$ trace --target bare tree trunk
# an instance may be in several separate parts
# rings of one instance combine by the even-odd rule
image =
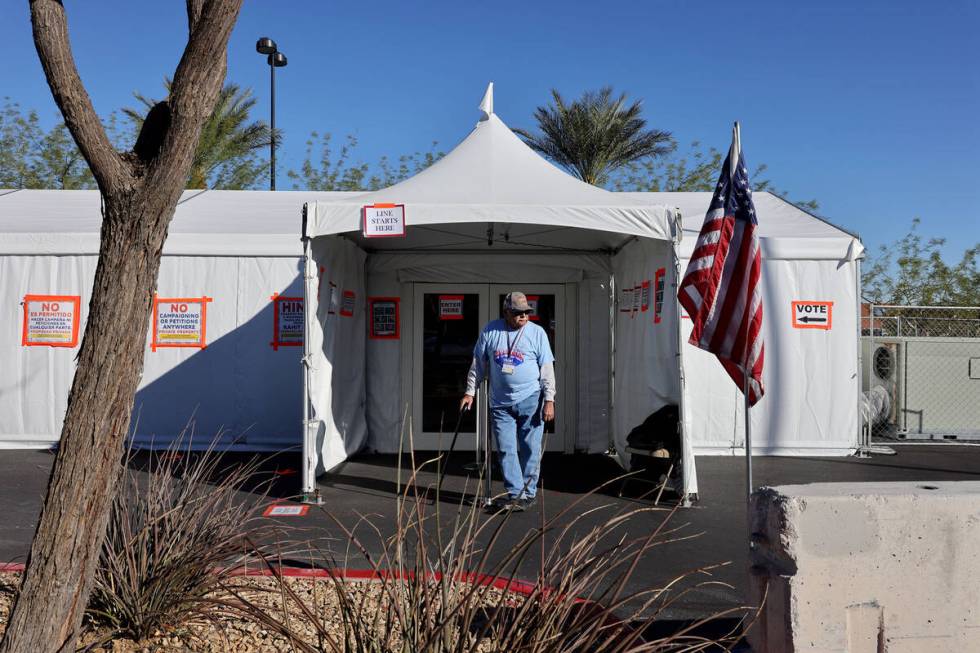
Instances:
[[[50,88],[70,130],[98,182],[103,201],[103,219],[99,260],[93,286],[88,318],[56,458],[20,592],[10,614],[0,653],[72,652],[94,579],[117,479],[135,393],[142,370],[150,308],[167,229],[188,174],[202,125],[210,114],[224,78],[226,47],[243,0],[186,0],[190,36],[174,78],[170,97],[160,110],[164,120],[144,125],[134,153],[122,155],[112,149],[77,73],[70,48],[64,8],[59,0],[30,0],[35,41]]]
[[[142,368],[149,311],[169,215],[133,217],[143,199],[137,193],[106,204],[100,253],[94,284],[94,291],[77,370],[70,395],[63,431],[72,435],[63,439],[56,458],[46,500],[30,554],[30,571],[25,577],[17,607],[18,619],[12,619],[0,651],[72,650],[91,587],[108,518],[107,506],[111,503],[120,467],[120,456],[132,409],[134,394]],[[52,620],[51,606],[60,606]]]

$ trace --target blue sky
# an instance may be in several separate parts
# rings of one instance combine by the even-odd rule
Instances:
[[[488,80],[496,82],[495,111],[512,127],[532,127],[531,114],[554,86],[568,97],[608,84],[642,101],[651,125],[671,131],[682,145],[697,140],[720,149],[727,148],[732,120],[741,120],[743,147],[749,164],[767,163],[767,175],[793,198],[819,200],[823,216],[859,234],[871,248],[901,236],[915,216],[922,217],[922,234],[950,238],[950,256],[980,240],[980,71],[974,43],[980,20],[980,1],[956,0],[941,2],[630,2],[346,2],[246,0],[230,44],[228,80],[255,89],[263,119],[268,115],[268,68],[253,47],[258,36],[272,36],[290,61],[277,75],[277,125],[286,132],[280,153],[280,188],[289,187],[284,169],[299,166],[309,131],[356,135],[359,141],[358,157],[367,162],[429,148],[432,141],[447,150],[465,136],[479,117],[476,108]],[[159,98],[162,78],[173,72],[183,47],[186,30],[183,2],[66,1],[75,57],[97,110],[104,115],[133,103],[133,90]],[[49,125],[58,119],[32,44],[27,1],[3,0],[5,20],[0,24],[5,59],[1,94],[39,112]]]

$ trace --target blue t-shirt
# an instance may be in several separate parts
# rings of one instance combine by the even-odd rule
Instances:
[[[529,397],[540,389],[540,367],[555,360],[545,330],[531,321],[518,330],[511,330],[504,319],[497,319],[490,322],[481,333],[474,349],[474,357],[477,362],[477,379],[482,379],[485,371],[489,372],[490,397],[492,406],[511,406]],[[512,373],[504,373],[505,364],[513,367]]]

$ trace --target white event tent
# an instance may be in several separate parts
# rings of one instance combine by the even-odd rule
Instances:
[[[416,449],[447,447],[475,332],[496,315],[503,292],[521,289],[538,303],[538,318],[551,336],[558,361],[558,418],[546,445],[550,451],[602,453],[613,447],[625,462],[626,436],[662,406],[680,405],[685,493],[698,492],[693,453],[741,454],[743,442],[740,393],[712,356],[685,343],[691,323],[680,314],[674,291],[710,201],[710,193],[613,193],[579,182],[531,152],[495,114],[487,97],[483,117],[468,137],[434,166],[399,184],[373,193],[187,191],[180,200],[166,245],[157,290],[162,298],[206,298],[206,346],[154,347],[155,334],[148,333],[144,370],[135,404],[133,439],[142,446],[167,446],[192,423],[194,446],[204,446],[221,433],[221,448],[259,450],[304,449],[304,491],[313,492],[316,472],[332,468],[358,450],[395,452],[410,435]],[[772,195],[755,193],[763,258],[767,396],[752,410],[754,452],[779,455],[843,455],[853,452],[859,441],[858,287],[861,244],[853,236]],[[57,442],[85,319],[98,252],[100,201],[97,191],[0,190],[0,290],[8,308],[0,316],[0,448],[47,447]],[[77,297],[78,338],[65,346],[30,346],[29,297]],[[362,232],[363,206],[404,204],[406,231],[403,238],[365,238]],[[272,347],[282,323],[274,296],[305,300],[305,335]],[[832,328],[797,328],[793,302],[833,304]],[[463,426],[458,448],[475,448],[487,434],[485,410]],[[303,239],[296,227],[303,211]]]
[[[303,235],[308,253],[306,333],[308,409],[305,440],[307,480],[364,447],[392,452],[407,438],[427,449],[446,445],[441,434],[452,431],[453,406],[461,392],[470,347],[484,321],[497,315],[501,295],[509,289],[523,289],[549,300],[550,324],[559,364],[559,419],[548,449],[601,452],[612,442],[624,461],[628,433],[661,407],[678,404],[682,417],[683,482],[686,494],[697,494],[692,448],[729,453],[741,448],[738,391],[711,356],[682,343],[689,328],[680,317],[674,289],[709,202],[709,193],[613,193],[584,183],[553,167],[528,148],[492,111],[492,86],[481,107],[483,117],[468,137],[435,165],[400,184],[354,198],[339,197],[306,204]],[[764,299],[767,313],[767,398],[754,413],[759,453],[842,455],[853,451],[858,439],[857,261],[858,239],[765,192],[757,195],[765,263]],[[788,324],[794,300],[833,302],[835,326],[830,330],[792,329]],[[404,207],[404,237],[378,238],[364,234],[365,207]],[[374,322],[396,311],[396,337],[373,337]],[[460,337],[459,329],[464,298],[472,298],[471,338]],[[477,415],[473,430],[486,429],[485,415]],[[452,368],[456,376],[447,380],[439,370]],[[682,230],[681,215],[691,216]]]

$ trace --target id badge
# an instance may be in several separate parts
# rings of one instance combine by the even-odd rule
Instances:
[[[510,363],[504,363],[501,367],[501,372],[504,374],[513,374],[515,370],[515,366]]]

